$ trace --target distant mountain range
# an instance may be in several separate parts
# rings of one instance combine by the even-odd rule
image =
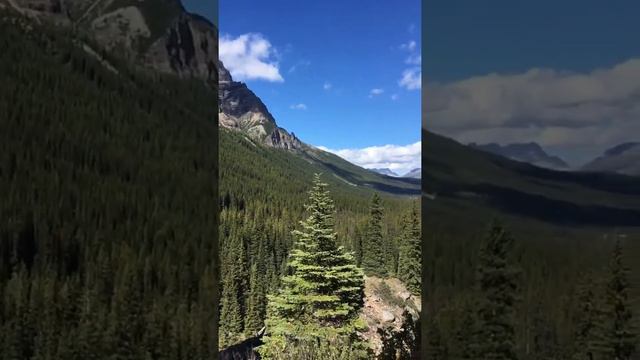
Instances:
[[[368,170],[370,170],[376,173],[388,176],[396,177],[400,176],[389,168],[371,168]]]
[[[504,145],[493,143],[479,145],[475,143],[470,143],[469,146],[481,150],[505,157],[514,160],[529,163],[540,167],[563,170],[569,168],[569,165],[563,160],[556,156],[552,156],[545,152],[541,146],[533,141],[529,143],[515,143]]]
[[[616,226],[638,226],[640,222],[640,182],[633,177],[612,173],[594,173],[553,170],[514,160],[479,149],[475,146],[466,146],[448,138],[423,130],[423,162],[429,170],[423,179],[424,183],[423,194],[438,194],[437,199],[429,202],[438,209],[455,209],[455,214],[465,214],[462,207],[471,209],[470,219],[483,214],[499,213],[525,219],[542,221],[558,225]],[[609,152],[610,157],[620,156],[638,148],[629,145]]]
[[[591,172],[602,172],[615,173],[636,176],[640,176],[640,142],[629,142],[617,145],[605,151],[602,155],[580,167],[572,169],[564,160],[557,156],[550,155],[538,144],[534,142],[528,143],[515,143],[503,145],[495,143],[482,144],[470,143],[469,147],[487,152],[513,160],[528,163],[539,167],[558,170],[573,170]]]
[[[422,179],[421,178],[421,168],[416,168],[403,175],[403,177],[408,178]]]
[[[586,171],[611,172],[636,176],[640,176],[640,142],[627,142],[613,147],[605,151],[604,154],[588,163],[580,169]]]
[[[406,178],[420,179],[421,177],[421,168],[416,168],[402,175],[400,175],[388,168],[370,168],[369,170],[374,172],[380,174],[388,176]]]

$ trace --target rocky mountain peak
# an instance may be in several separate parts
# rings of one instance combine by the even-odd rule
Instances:
[[[277,126],[276,121],[266,106],[255,93],[250,90],[245,83],[234,81],[231,75],[222,62],[218,60],[218,76],[219,124],[225,128],[242,131],[255,140],[267,146],[289,150],[302,150],[304,145],[295,135]]]

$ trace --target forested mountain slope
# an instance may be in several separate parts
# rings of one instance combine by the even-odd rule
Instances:
[[[424,257],[426,292],[426,313],[434,314],[428,319],[430,331],[424,339],[437,337],[442,340],[439,344],[429,344],[428,352],[437,347],[448,349],[452,357],[461,356],[477,344],[469,331],[483,325],[475,309],[483,300],[478,282],[481,260],[487,257],[479,252],[485,246],[490,221],[496,217],[513,236],[513,249],[506,253],[508,263],[515,274],[515,312],[511,322],[514,326],[513,345],[520,359],[552,358],[569,358],[578,352],[580,341],[575,335],[586,316],[584,312],[584,291],[591,291],[590,305],[602,312],[598,321],[606,327],[612,318],[610,307],[605,300],[611,276],[612,251],[617,240],[622,244],[624,265],[630,269],[629,278],[633,287],[628,290],[628,303],[637,318],[640,313],[637,275],[640,271],[639,263],[633,259],[640,258],[640,183],[635,177],[613,174],[554,171],[511,160],[471,148],[439,135],[423,131],[423,145],[424,191],[423,195],[424,229]]]
[[[518,216],[544,221],[553,224],[575,226],[629,226],[640,225],[640,184],[636,177],[615,174],[556,171],[538,167],[474,149],[433,133],[423,131],[423,140],[425,144],[423,160],[426,170],[424,174],[425,191],[438,194],[442,200],[463,201]]]
[[[73,32],[28,20],[5,8],[0,13],[0,68],[2,83],[0,90],[0,282],[0,359],[34,358],[85,359],[130,358],[211,359],[216,352],[216,257],[216,160],[215,93],[201,81],[183,81],[171,76],[148,76],[104,52],[109,68],[81,45],[100,46],[75,36]]]
[[[322,179],[328,183],[336,204],[337,213],[335,219],[339,243],[355,253],[358,258],[362,258],[362,248],[369,245],[365,234],[369,217],[370,202],[376,186],[390,186],[386,184],[359,185],[372,178],[357,178],[361,170],[365,175],[369,172],[326,152],[308,155],[266,146],[237,131],[220,129],[220,177],[221,227],[220,246],[223,284],[221,330],[221,346],[225,347],[250,336],[262,327],[265,314],[266,293],[277,290],[282,268],[293,240],[291,232],[305,216],[304,206],[314,173],[322,173]],[[383,233],[386,258],[380,260],[380,268],[387,268],[389,274],[396,275],[400,250],[399,236],[402,230],[402,220],[414,202],[418,200],[417,196],[396,195],[387,193],[383,197],[384,214]],[[224,293],[224,286],[240,288],[234,295]],[[344,175],[339,172],[342,168],[353,171]],[[251,299],[252,294],[257,295],[259,299]],[[264,288],[253,288],[259,284]]]

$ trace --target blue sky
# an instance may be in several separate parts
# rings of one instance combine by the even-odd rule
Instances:
[[[292,131],[305,142],[325,147],[354,162],[367,167],[390,167],[402,173],[419,164],[420,119],[421,70],[420,66],[421,44],[420,0],[409,0],[400,2],[382,1],[363,2],[359,0],[326,1],[273,0],[268,2],[243,0],[221,0],[219,6],[220,56],[236,80],[245,82],[264,101],[280,126]]]
[[[640,31],[640,1],[607,2],[590,0],[578,1],[451,1],[426,1],[423,13],[424,68],[426,84],[425,97],[428,110],[424,118],[426,127],[465,142],[539,142],[552,153],[560,155],[574,165],[579,165],[600,154],[604,149],[622,142],[640,140],[640,43],[636,40]]]

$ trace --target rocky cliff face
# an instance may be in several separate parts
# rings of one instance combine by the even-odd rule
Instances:
[[[305,146],[295,135],[277,126],[275,120],[263,102],[244,83],[233,81],[232,77],[222,63],[218,61],[219,122],[222,127],[243,131],[256,141],[268,146],[290,150],[302,150]]]
[[[117,54],[140,66],[184,77],[192,77],[204,79],[213,83],[217,82],[217,73],[216,68],[218,36],[216,27],[203,17],[186,12],[179,0],[0,0],[4,1],[22,13],[35,17],[39,21],[48,21],[61,25],[70,26],[87,33],[109,52]]]

